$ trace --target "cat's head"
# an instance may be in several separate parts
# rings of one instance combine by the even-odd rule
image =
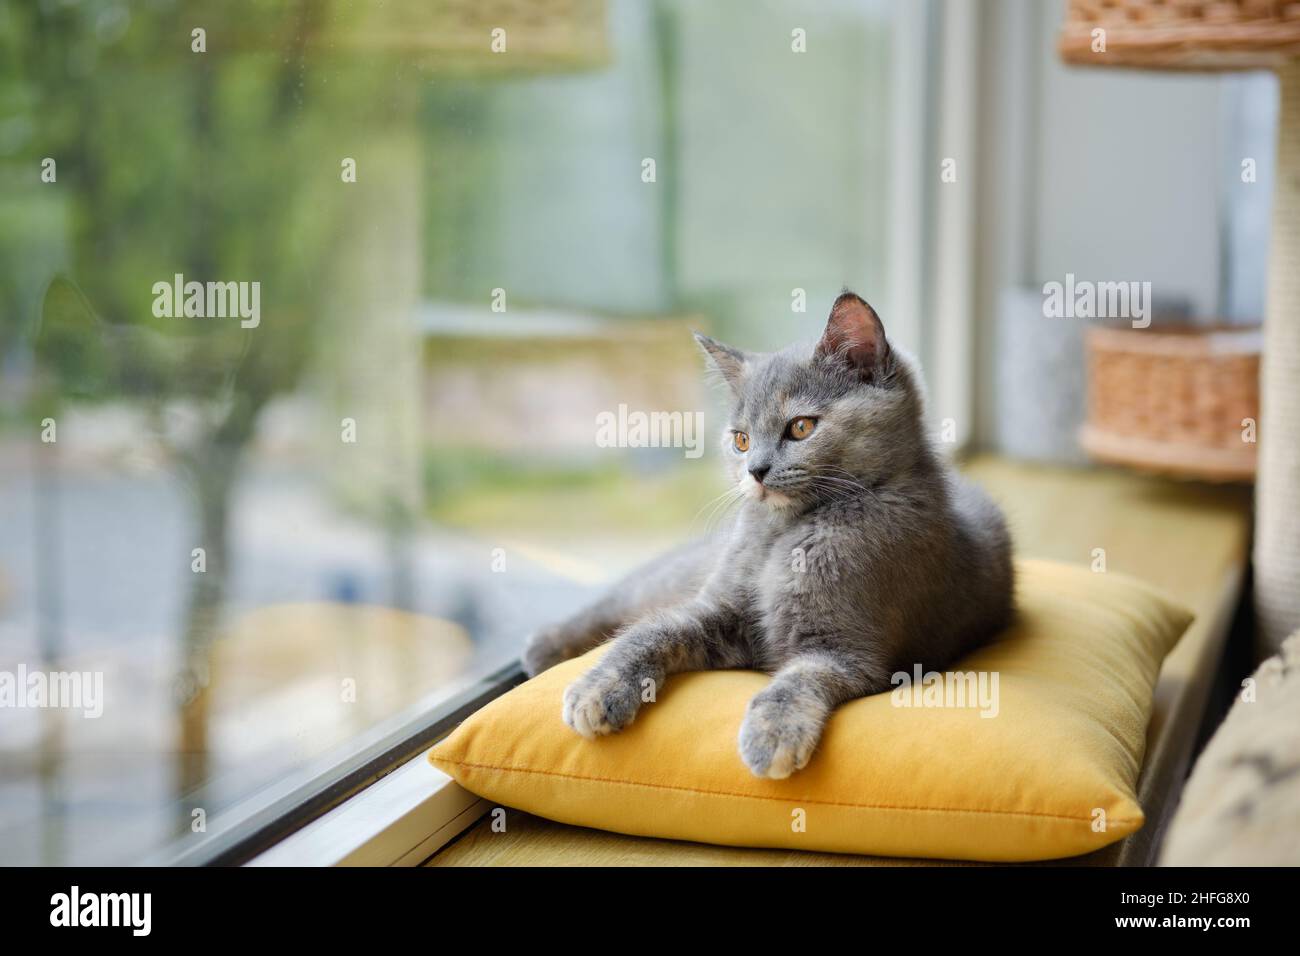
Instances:
[[[744,495],[776,509],[801,508],[818,501],[856,494],[910,467],[926,445],[921,423],[923,399],[909,360],[888,342],[882,322],[868,302],[847,290],[834,301],[823,336],[814,347],[794,346],[775,353],[748,353],[695,333],[710,363],[728,387],[732,399],[728,425],[723,434],[723,456],[729,477]]]

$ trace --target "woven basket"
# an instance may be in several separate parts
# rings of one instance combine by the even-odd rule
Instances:
[[[1256,472],[1256,447],[1253,428],[1247,429],[1245,421],[1259,422],[1259,370],[1262,333],[1258,328],[1216,328],[1184,327],[1138,330],[1097,327],[1088,330],[1086,341],[1088,368],[1088,413],[1080,438],[1083,448],[1095,458],[1164,473],[1216,481],[1249,481]]]
[[[1300,56],[1300,0],[1069,0],[1066,19],[1058,40],[1059,53],[1065,62],[1080,65],[1128,66],[1155,69],[1217,70],[1258,69],[1279,65],[1289,57]],[[1093,29],[1105,29],[1105,52],[1094,51]]]

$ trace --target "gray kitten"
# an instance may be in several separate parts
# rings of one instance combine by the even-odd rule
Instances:
[[[1013,613],[1013,577],[1009,534],[999,507],[942,461],[924,434],[922,393],[911,362],[888,344],[880,319],[865,301],[847,290],[835,301],[824,334],[814,349],[795,346],[773,354],[748,354],[698,334],[696,338],[733,395],[730,424],[723,437],[726,468],[741,506],[727,531],[682,548],[631,574],[596,604],[530,640],[523,659],[530,675],[614,638],[607,655],[565,690],[563,720],[585,738],[622,730],[670,674],[701,669],[752,668],[773,674],[772,682],[750,701],[739,735],[740,756],[755,775],[783,779],[809,762],[831,710],[848,700],[888,690],[896,671],[939,670],[1003,629]]]

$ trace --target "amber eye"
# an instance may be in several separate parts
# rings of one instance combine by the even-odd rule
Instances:
[[[734,446],[736,450],[743,453],[747,451],[749,447],[749,436],[743,432],[734,432]]]
[[[816,419],[805,417],[801,417],[792,421],[789,426],[788,431],[789,437],[797,441],[805,439],[812,434],[816,426]]]

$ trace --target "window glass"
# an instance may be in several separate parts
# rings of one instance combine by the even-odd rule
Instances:
[[[570,611],[616,572],[716,521],[718,407],[688,331],[695,326],[754,349],[813,335],[842,283],[886,298],[890,7],[881,1],[805,4],[615,0],[405,3],[5,3],[0,8],[0,674],[11,695],[0,708],[0,863],[122,863],[208,839],[247,801],[293,773],[358,745],[376,728],[419,716],[516,656],[528,631]],[[656,448],[637,436],[636,416],[661,412],[673,423]]]

